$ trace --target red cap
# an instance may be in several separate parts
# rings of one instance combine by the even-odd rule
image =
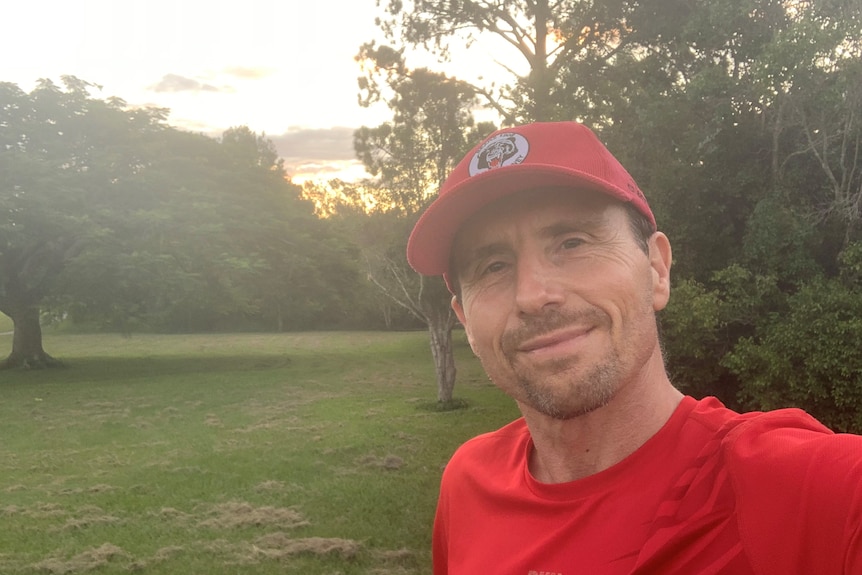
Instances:
[[[551,186],[562,186],[600,191],[624,202],[629,202],[651,221],[655,229],[655,219],[642,192],[630,175],[588,128],[576,122],[536,123],[498,130],[473,149],[456,167],[441,187],[438,197],[421,216],[412,231],[407,245],[407,258],[414,270],[425,275],[441,275],[447,273],[454,237],[463,223],[482,208],[498,199],[521,191]]]

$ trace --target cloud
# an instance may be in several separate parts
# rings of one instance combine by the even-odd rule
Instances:
[[[284,159],[286,171],[296,179],[328,179],[332,177],[359,177],[364,173],[353,149],[353,134],[356,128],[346,127],[334,127],[313,129],[307,128],[290,129],[283,134],[274,136],[267,133],[266,137],[272,141],[280,157]]]
[[[175,74],[165,74],[158,83],[148,88],[156,93],[173,92],[232,92],[232,88],[226,87],[218,88],[209,84],[203,83],[197,80]]]
[[[224,70],[224,73],[231,76],[243,79],[260,79],[272,75],[274,70],[270,69],[260,68],[242,67],[232,67]]]
[[[267,138],[273,142],[280,156],[286,160],[310,160],[351,161],[357,159],[353,147],[353,138],[354,128],[346,127],[333,127],[331,128],[307,129],[291,129],[280,135],[275,136],[267,134]]]

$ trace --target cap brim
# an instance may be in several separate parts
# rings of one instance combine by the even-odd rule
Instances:
[[[594,176],[575,170],[552,165],[534,164],[526,165],[522,164],[488,171],[469,178],[453,188],[433,202],[418,220],[408,240],[407,253],[408,262],[418,272],[424,275],[442,275],[448,271],[450,255],[455,236],[462,225],[477,212],[494,201],[518,192],[545,187],[568,186],[604,192],[623,201],[630,201],[630,194]]]

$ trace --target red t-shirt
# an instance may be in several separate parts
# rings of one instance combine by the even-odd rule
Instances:
[[[615,575],[619,574],[704,575],[862,575],[862,436],[836,435],[800,410],[790,409],[764,413],[736,414],[712,397],[701,401],[686,397],[663,428],[637,451],[613,467],[584,479],[562,484],[544,484],[535,480],[526,468],[532,439],[523,419],[469,441],[458,449],[444,472],[434,529],[433,554],[435,575]]]

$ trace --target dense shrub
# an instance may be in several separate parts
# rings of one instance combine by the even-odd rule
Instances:
[[[862,294],[857,287],[839,279],[817,279],[808,283],[788,299],[788,312],[773,314],[757,328],[755,335],[741,338],[734,348],[721,362],[740,378],[739,400],[745,408],[769,409],[787,406],[796,406],[806,409],[825,424],[839,431],[862,431],[862,313]]]

